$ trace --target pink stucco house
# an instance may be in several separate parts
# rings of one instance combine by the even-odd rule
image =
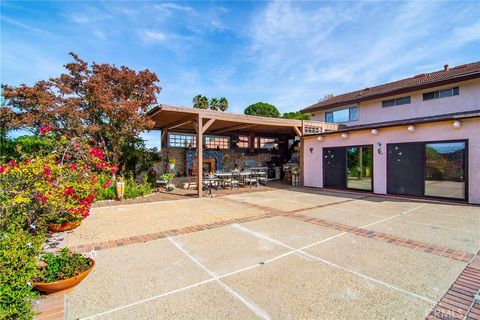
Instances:
[[[380,194],[390,194],[449,199],[480,204],[480,61],[454,67],[444,66],[443,70],[421,74],[405,79],[336,96],[303,109],[302,112],[311,114],[313,120],[335,123],[344,125],[340,130],[307,135],[303,138],[303,153],[304,185],[311,187],[362,190]]]

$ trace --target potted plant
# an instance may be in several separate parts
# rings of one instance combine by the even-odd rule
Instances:
[[[42,256],[38,268],[38,274],[33,283],[34,288],[48,294],[68,289],[73,287],[80,283],[90,272],[95,267],[95,261],[91,258],[87,258],[80,254],[74,253],[67,248],[63,248],[57,254],[47,253]]]
[[[174,178],[174,174],[172,173],[163,173],[160,178],[161,178],[162,181],[166,181],[166,189],[167,191],[171,191],[175,189],[175,187],[172,183]]]

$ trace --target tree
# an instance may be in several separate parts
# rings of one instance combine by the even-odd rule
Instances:
[[[114,65],[93,63],[89,64],[81,59],[75,53],[70,53],[74,61],[65,65],[67,72],[55,78],[38,82],[31,87],[23,84],[18,87],[2,85],[3,93],[8,107],[15,112],[18,123],[21,127],[32,128],[38,132],[41,127],[50,126],[52,130],[60,134],[67,134],[73,136],[83,136],[103,142],[112,155],[112,159],[115,164],[119,164],[122,153],[122,146],[127,145],[143,131],[151,129],[155,123],[145,115],[151,107],[157,103],[156,95],[162,90],[157,84],[159,80],[156,74],[148,70],[136,71],[124,66],[118,67]]]
[[[301,112],[297,111],[295,112],[290,112],[284,113],[282,117],[288,119],[306,120],[310,120],[311,116],[308,114],[302,114]]]
[[[328,100],[334,97],[334,94],[330,93],[329,94],[325,94],[323,98],[319,99],[318,103],[320,103]]]
[[[225,97],[221,97],[219,100],[219,110],[223,112],[224,112],[228,109],[229,105],[228,101]]]
[[[193,103],[193,108],[202,109],[208,109],[209,107],[209,102],[206,96],[204,96],[199,94],[195,96],[192,101]]]
[[[210,109],[214,111],[218,111],[220,106],[219,99],[215,98],[211,98],[209,104]]]
[[[280,113],[277,108],[273,105],[266,103],[262,102],[258,102],[249,106],[244,110],[244,114],[248,115],[252,115],[268,117],[276,118],[280,117]]]

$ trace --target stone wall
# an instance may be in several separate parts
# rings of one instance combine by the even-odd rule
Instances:
[[[250,160],[252,166],[264,166],[267,161],[270,161],[273,155],[268,152],[257,152],[253,154],[231,150],[212,150],[213,153],[221,152],[221,166],[224,171],[232,170],[236,167],[242,170],[245,166],[245,162]],[[192,152],[182,148],[163,148],[160,153],[161,161],[154,164],[154,168],[158,174],[165,172],[167,168],[165,161],[167,157],[176,159],[176,165],[173,171],[176,175],[184,176],[188,171],[190,164],[187,167],[186,152]],[[208,154],[209,150],[204,150],[204,158]]]

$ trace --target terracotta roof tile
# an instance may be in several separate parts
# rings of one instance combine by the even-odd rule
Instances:
[[[314,104],[301,110],[303,113],[322,110],[350,103],[355,103],[398,94],[410,91],[418,90],[444,84],[476,78],[480,78],[480,61],[476,62],[465,64],[450,68],[446,65],[443,70],[419,74],[413,77],[384,84],[335,96],[325,101]]]

